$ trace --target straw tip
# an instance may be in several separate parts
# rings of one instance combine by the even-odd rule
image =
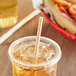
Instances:
[[[43,19],[42,15],[41,17],[40,15],[40,19]]]
[[[43,17],[40,17],[39,19],[42,23],[43,21]]]

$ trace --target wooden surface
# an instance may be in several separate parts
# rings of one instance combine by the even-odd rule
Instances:
[[[62,50],[62,57],[58,65],[58,67],[57,76],[76,76],[76,43],[73,42],[65,38],[53,29],[45,18],[42,13],[40,14],[36,17],[26,24],[13,35],[1,45],[0,46],[0,76],[12,76],[12,72],[11,63],[8,58],[7,52],[8,52],[9,45],[14,41],[17,39],[21,38],[22,37],[32,35],[36,35],[38,23],[39,16],[43,16],[44,18],[44,22],[42,32],[42,36],[44,36],[52,39],[56,41],[60,46]],[[32,8],[32,4],[31,0],[19,0],[19,21],[30,13],[35,9]],[[10,28],[8,29],[0,29],[0,36],[4,33],[10,29]]]

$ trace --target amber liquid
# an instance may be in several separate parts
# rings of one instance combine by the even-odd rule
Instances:
[[[40,70],[36,70],[28,69],[22,69],[22,68],[17,66],[14,64],[12,64],[13,70],[13,76],[56,76],[56,72],[57,66],[56,64],[53,66],[52,67]]]
[[[0,0],[0,28],[7,28],[14,25],[15,23],[16,25],[18,15],[17,11],[18,13],[18,4],[17,0]]]

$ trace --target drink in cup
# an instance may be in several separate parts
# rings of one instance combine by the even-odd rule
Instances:
[[[12,43],[10,47],[8,53],[10,61],[11,59],[13,71],[13,76],[56,76],[57,66],[57,64],[61,57],[61,50],[58,44],[54,41],[48,38],[44,37],[40,37],[40,41],[39,46],[38,55],[36,59],[35,49],[36,41],[36,36],[29,36],[27,37],[26,37],[19,39]]]
[[[17,14],[18,10],[18,4],[17,0],[0,0],[0,28],[6,28],[11,26],[15,24],[16,24],[17,20],[18,12]]]

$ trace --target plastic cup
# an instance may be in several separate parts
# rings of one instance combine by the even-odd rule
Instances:
[[[36,36],[29,36],[27,37],[21,38],[17,40],[10,45],[8,53],[10,61],[12,62],[13,74],[13,76],[56,76],[57,66],[57,64],[61,57],[61,50],[58,44],[54,41],[48,38],[44,37],[40,37],[40,42],[41,42],[47,45],[50,44],[49,47],[53,49],[55,51],[56,55],[49,61],[47,61],[43,63],[34,64],[30,63],[30,64],[23,62],[20,61],[14,57],[13,57],[12,53],[14,52],[12,51],[16,51],[12,49],[14,49],[16,45],[24,43],[33,42],[37,41],[36,40]]]
[[[0,28],[7,28],[13,26],[17,23],[18,19],[18,0],[0,0]]]

